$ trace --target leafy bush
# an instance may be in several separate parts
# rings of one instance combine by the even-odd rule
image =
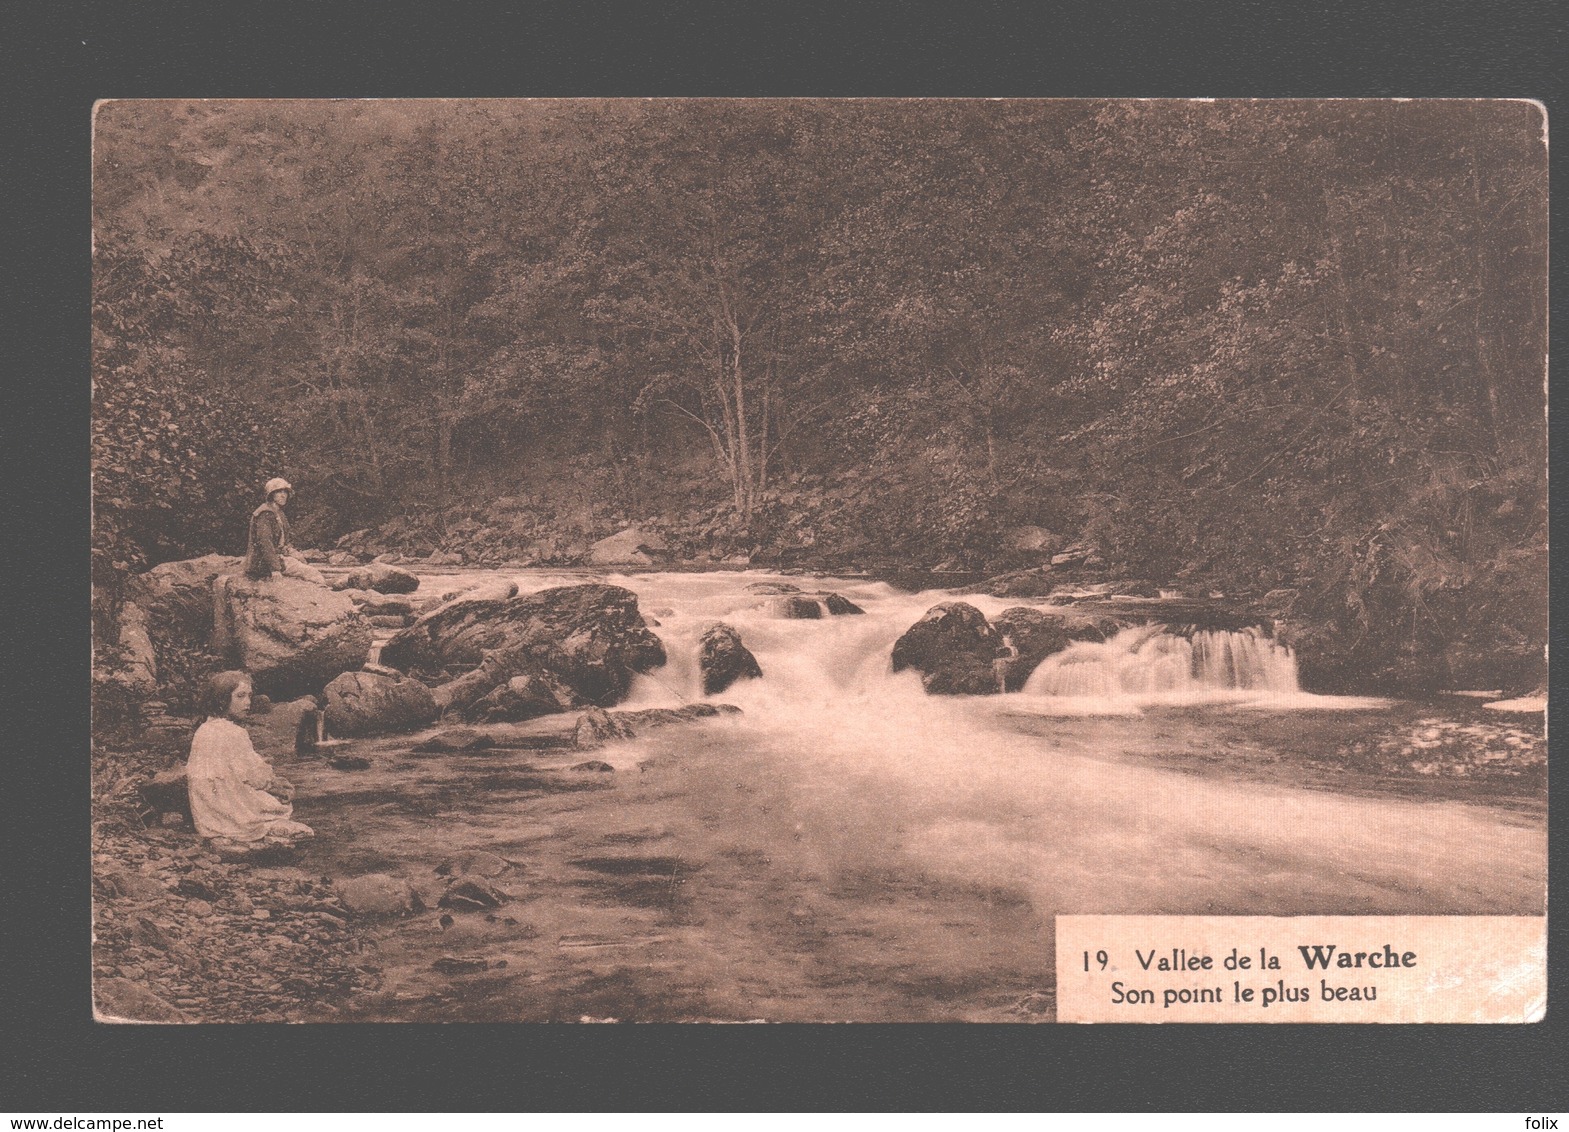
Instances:
[[[243,545],[248,515],[258,496],[258,475],[276,465],[277,453],[268,451],[262,426],[247,406],[201,383],[175,362],[154,374],[123,366],[99,377],[93,392],[94,520],[92,552],[94,581],[111,586],[126,574],[166,560],[219,550],[233,552]]]

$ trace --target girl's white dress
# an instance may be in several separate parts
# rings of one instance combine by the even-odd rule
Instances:
[[[310,827],[292,820],[292,806],[265,792],[265,788],[275,777],[272,767],[255,751],[246,729],[229,719],[209,718],[196,730],[187,766],[187,782],[192,815],[198,833],[204,837],[244,843],[272,840],[292,842],[314,835]]]

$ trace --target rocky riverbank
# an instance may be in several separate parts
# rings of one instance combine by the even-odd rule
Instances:
[[[103,752],[96,756],[92,833],[94,996],[100,1018],[154,1022],[259,1022],[332,1020],[353,998],[376,990],[381,976],[365,927],[339,898],[331,880],[280,859],[227,862],[198,839],[182,815],[147,813],[135,784],[167,760],[144,752]]]
[[[707,717],[649,729],[647,713],[611,712],[588,729],[558,718],[471,730],[491,740],[478,746],[438,732],[360,740],[285,768],[300,787],[298,814],[319,832],[292,863],[227,863],[206,850],[186,826],[138,816],[133,781],[163,760],[105,759],[105,788],[95,807],[95,973],[102,1012],[149,1021],[501,1021],[906,1020],[1050,1021],[1054,1013],[1049,912],[1054,895],[1004,853],[978,872],[961,847],[980,830],[1022,821],[1029,834],[1007,851],[1037,853],[1061,869],[1055,778],[1030,767],[1082,768],[1081,757],[1105,763],[1092,778],[1126,785],[1153,807],[1156,787],[1182,799],[1195,795],[1170,770],[1255,799],[1260,788],[1292,790],[1293,805],[1336,821],[1342,797],[1363,817],[1435,802],[1432,821],[1476,820],[1513,838],[1541,828],[1545,747],[1538,727],[1483,719],[1462,703],[1404,705],[1392,712],[1235,715],[1155,711],[1136,724],[1089,719],[1016,720],[1033,754],[988,789],[1029,800],[1016,813],[999,800],[977,809],[969,773],[949,815],[924,788],[892,787],[878,761],[830,776],[732,732],[747,717]],[[1441,896],[1390,884],[1380,898],[1401,911],[1443,906],[1452,887],[1491,911],[1518,909],[1476,880],[1442,873],[1421,880]],[[1335,907],[1336,877],[1312,871],[1311,855],[1295,865],[1323,891],[1305,906],[1289,895],[1258,896],[1253,913],[1298,914]],[[1485,764],[1480,775],[1428,774],[1412,760]],[[861,775],[875,779],[877,817],[870,820]],[[1252,859],[1225,860],[1263,886]],[[1394,761],[1359,761],[1356,752],[1376,749]]]
[[[1142,719],[1050,718],[1037,695],[996,696],[992,657],[1005,631],[1028,662],[1065,648],[1098,648],[1154,617],[1220,636],[1258,626],[1225,603],[1078,587],[1078,600],[1040,608],[989,596],[939,603],[870,581],[815,592],[803,579],[648,578],[646,609],[627,589],[595,583],[518,595],[492,579],[426,575],[408,597],[428,607],[382,645],[406,671],[372,664],[332,679],[319,693],[344,730],[333,744],[310,749],[315,696],[258,705],[246,724],[256,744],[298,788],[295,816],[318,834],[290,856],[236,861],[203,845],[182,812],[178,777],[193,721],[173,713],[125,744],[105,734],[95,755],[94,901],[98,1006],[105,1015],[146,1020],[364,1020],[1029,1019],[1050,1018],[1048,895],[1004,869],[1015,846],[1052,856],[1062,820],[1091,846],[1099,836],[1073,816],[1123,777],[1141,807],[1184,793],[1172,771],[1244,785],[1289,790],[1294,803],[1339,812],[1302,795],[1371,796],[1406,823],[1416,803],[1453,802],[1485,824],[1530,830],[1540,818],[1546,755],[1538,721],[1501,716],[1469,699],[1379,707],[1321,704],[1308,713],[1150,706]],[[876,696],[832,701],[870,720],[873,739],[851,752],[824,753],[860,733],[771,708],[837,695],[891,648],[940,688],[889,673]],[[670,703],[726,681],[745,715],[705,702],[627,710],[594,703],[623,697],[633,674],[649,665],[672,684]],[[999,831],[981,878],[947,848],[995,826]],[[953,814],[934,820],[931,782],[961,767]],[[930,738],[953,742],[910,776],[894,751],[918,753]],[[983,695],[942,696],[973,668]],[[1060,773],[1086,792],[1071,806],[1057,796]],[[1142,849],[1125,863],[1135,881],[1146,868]],[[662,702],[645,680],[636,703]],[[1403,900],[1403,880],[1378,899]],[[336,583],[354,568],[327,567]]]

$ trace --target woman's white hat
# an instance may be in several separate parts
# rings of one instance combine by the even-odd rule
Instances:
[[[286,480],[280,477],[274,477],[267,482],[264,489],[264,495],[270,498],[273,493],[280,490],[292,491],[292,485]]]

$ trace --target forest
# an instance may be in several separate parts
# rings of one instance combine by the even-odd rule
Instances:
[[[409,553],[456,553],[471,561],[562,563],[633,521],[660,534],[684,561],[746,560],[825,570],[935,568],[995,573],[1036,564],[1012,532],[1041,531],[1030,553],[1083,546],[1112,578],[1185,581],[1260,602],[1295,629],[1317,666],[1365,688],[1535,688],[1545,679],[1547,528],[1545,404],[1547,185],[1544,112],[1519,101],[430,100],[420,101],[110,101],[97,107],[93,158],[93,580],[104,606],[128,575],[162,561],[239,549],[263,480],[289,477],[301,544],[328,547],[353,532]]]

